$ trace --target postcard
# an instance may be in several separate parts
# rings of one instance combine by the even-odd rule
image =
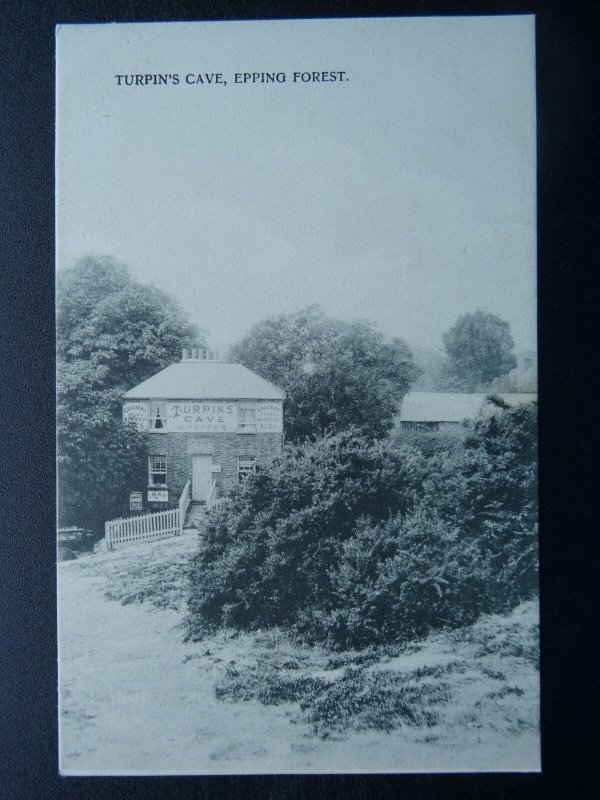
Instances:
[[[59,765],[64,776],[488,772],[540,771],[538,576],[536,268],[536,122],[534,17],[494,16],[67,25],[57,26],[56,179]]]

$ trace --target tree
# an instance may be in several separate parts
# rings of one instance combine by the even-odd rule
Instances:
[[[143,434],[134,428],[111,419],[107,425],[79,436],[74,442],[63,432],[59,435],[58,478],[58,516],[60,525],[77,525],[101,534],[105,521],[127,513],[129,492],[132,488],[143,487],[147,480],[146,457],[146,443]]]
[[[509,324],[496,315],[478,309],[475,313],[462,315],[450,330],[443,335],[444,347],[448,356],[450,376],[456,380],[463,391],[472,392],[479,388],[486,387],[493,379],[506,374],[517,365],[516,358],[511,352],[514,346]]]
[[[130,277],[127,268],[108,257],[96,258],[88,257],[78,262],[74,268],[59,272],[57,278],[57,355],[59,363],[86,362],[94,369],[101,370],[103,388],[125,391],[179,358],[182,346],[201,339],[200,333],[173,299],[155,287],[139,284]]]
[[[379,438],[385,436],[392,426],[400,402],[418,373],[407,345],[399,339],[387,340],[367,322],[346,323],[326,317],[315,305],[296,313],[265,320],[254,327],[247,336],[232,348],[230,356],[286,391],[285,423],[287,437],[294,441],[355,426],[368,436]]]
[[[75,524],[99,531],[104,521],[121,513],[126,509],[128,487],[142,485],[145,480],[145,444],[143,434],[121,423],[121,405],[124,392],[175,360],[183,347],[198,340],[198,333],[172,298],[153,287],[141,285],[131,278],[126,267],[107,257],[82,259],[74,268],[57,273],[57,446],[59,521],[61,525]]]

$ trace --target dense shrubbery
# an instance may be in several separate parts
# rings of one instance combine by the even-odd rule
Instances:
[[[195,636],[224,624],[248,630],[284,625],[310,641],[324,641],[335,647],[358,647],[402,641],[426,634],[431,629],[468,623],[484,612],[506,611],[537,589],[536,442],[536,409],[532,406],[509,409],[497,407],[492,415],[483,415],[471,428],[461,447],[441,447],[439,452],[425,453],[413,446],[370,442],[352,430],[286,449],[283,457],[247,481],[227,504],[209,514],[199,552],[193,562],[189,622],[190,635]]]
[[[301,612],[332,608],[336,601],[329,571],[339,560],[343,543],[350,538],[359,518],[381,519],[409,509],[413,502],[413,493],[424,473],[418,453],[407,457],[380,444],[371,444],[355,432],[349,431],[297,446],[289,445],[280,459],[248,480],[226,505],[211,513],[204,531],[204,540],[194,564],[194,589],[190,604],[193,626],[228,624],[249,629],[263,626],[301,624]]]

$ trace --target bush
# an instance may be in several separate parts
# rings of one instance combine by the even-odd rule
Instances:
[[[326,739],[332,734],[343,734],[350,728],[360,731],[381,730],[389,732],[404,725],[419,727],[435,725],[440,717],[432,707],[449,699],[444,682],[437,685],[426,684],[412,685],[400,675],[390,672],[369,673],[360,669],[347,669],[343,677],[313,697],[309,697],[300,704],[307,720],[319,736]]]
[[[523,600],[531,597],[538,587],[538,504],[537,421],[537,403],[508,408],[492,399],[491,406],[481,414],[480,418],[470,425],[462,448],[459,452],[439,454],[430,459],[423,501],[428,506],[435,506],[442,518],[459,529],[462,542],[476,544],[480,557],[489,560],[489,572],[486,593],[493,602],[489,610],[506,612]]]
[[[188,622],[190,636],[195,637],[223,625],[249,630],[279,626],[291,629],[305,640],[325,642],[336,648],[359,648],[407,641],[441,627],[454,627],[473,622],[482,612],[506,612],[537,590],[537,520],[536,407],[511,409],[497,408],[473,423],[461,447],[442,447],[429,456],[415,448],[369,441],[353,430],[287,448],[282,457],[246,482],[226,505],[208,514],[199,551],[193,560]]]
[[[460,531],[441,520],[436,514],[422,506],[404,517],[400,515],[382,524],[374,526],[364,521],[358,525],[354,536],[344,544],[341,558],[330,574],[338,599],[338,607],[332,616],[328,629],[329,642],[338,647],[363,647],[373,644],[402,642],[424,636],[432,628],[448,625],[453,627],[473,622],[486,607],[486,584],[489,579],[490,565],[473,543],[461,541]]]
[[[358,519],[382,520],[412,507],[419,483],[424,477],[422,458],[413,451],[401,453],[378,443],[372,444],[353,430],[296,446],[288,446],[280,459],[248,480],[225,506],[211,513],[203,530],[203,541],[193,563],[190,605],[191,632],[222,625],[253,629],[269,626],[298,624],[301,611],[308,609],[329,613],[337,601],[329,573],[331,566],[339,560],[344,542],[352,536]]]
[[[400,448],[409,447],[417,450],[423,454],[427,459],[441,453],[455,452],[461,450],[463,446],[462,436],[451,433],[440,431],[408,431],[396,429],[389,437],[390,444]]]
[[[402,674],[385,670],[372,672],[363,666],[347,666],[340,676],[327,675],[327,668],[316,675],[305,671],[300,674],[279,668],[267,660],[259,660],[258,664],[237,669],[228,668],[214,691],[217,699],[233,702],[256,700],[266,705],[298,704],[300,713],[292,719],[306,721],[320,738],[339,738],[351,731],[377,730],[390,731],[402,726],[427,727],[435,725],[439,718],[436,707],[445,704],[450,698],[449,687],[444,680],[433,682],[419,679],[417,673]],[[443,671],[436,667],[436,674]]]

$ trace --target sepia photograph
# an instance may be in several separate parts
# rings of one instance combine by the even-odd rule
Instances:
[[[58,25],[56,29],[56,278],[57,576],[59,769],[62,776],[539,772],[538,433],[536,179],[536,73],[534,16],[493,16]]]

